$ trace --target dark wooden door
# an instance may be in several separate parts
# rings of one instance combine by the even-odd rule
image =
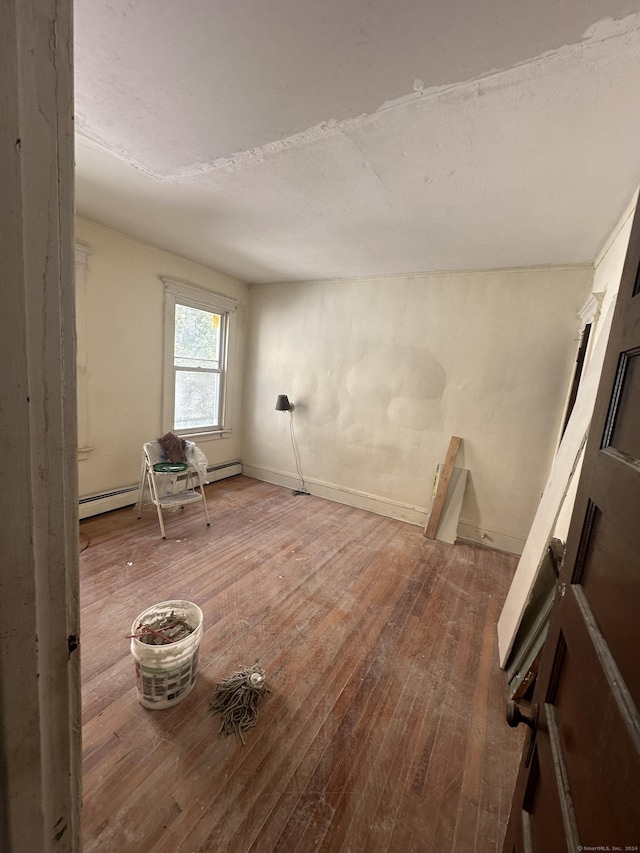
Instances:
[[[640,850],[640,274],[640,213],[636,213],[589,437],[556,600],[529,715],[529,729],[518,776],[504,850],[549,853],[586,850]]]

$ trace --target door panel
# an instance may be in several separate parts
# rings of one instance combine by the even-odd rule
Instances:
[[[634,507],[640,506],[640,495],[635,495],[635,501],[631,501],[617,493],[607,502],[616,512],[604,514],[594,501],[589,506],[585,546],[581,548],[581,559],[577,561],[574,582],[580,585],[602,633],[606,636],[609,648],[636,703],[640,706],[640,670],[638,652],[640,645],[640,597],[637,590],[640,554],[637,550],[637,535],[633,533],[633,526],[640,526],[640,517]],[[600,494],[594,492],[594,498],[601,498]]]
[[[540,766],[540,758],[537,747],[532,758],[529,789],[526,794],[521,817],[522,823],[522,846],[515,846],[517,850],[526,849],[529,844],[532,850],[552,850],[561,849],[565,838],[562,813],[556,787],[555,774],[550,751],[542,757],[543,767]],[[545,767],[545,761],[550,762]]]
[[[640,850],[640,588],[640,214],[636,212],[586,451],[562,571],[532,702],[540,710],[527,742],[534,745],[531,760],[527,761],[527,746],[520,766],[504,850],[549,853],[591,848]]]
[[[640,837],[640,809],[636,809],[626,817],[629,802],[640,804],[640,765],[638,759],[638,744],[634,742],[634,726],[629,714],[629,705],[619,673],[579,586],[567,593],[563,614],[564,630],[562,636],[563,653],[557,676],[557,687],[551,700],[557,726],[559,745],[566,770],[566,777],[580,838],[590,846],[625,845],[630,837]]]
[[[613,398],[611,402],[609,418],[611,422],[606,430],[604,447],[610,446],[637,463],[640,459],[640,430],[637,426],[640,422],[640,351],[636,350],[628,353],[623,353],[620,359]]]

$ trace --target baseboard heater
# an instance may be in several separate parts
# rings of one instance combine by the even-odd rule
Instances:
[[[79,499],[79,515],[80,519],[103,513],[112,510],[134,505],[137,503],[139,486],[137,484],[93,495],[85,496]],[[243,473],[240,460],[226,463],[211,466],[207,468],[209,483],[213,482]]]

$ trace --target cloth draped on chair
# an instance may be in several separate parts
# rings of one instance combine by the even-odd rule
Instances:
[[[206,456],[199,446],[191,441],[182,439],[171,432],[149,444],[148,448],[152,465],[163,462],[185,462],[198,470],[205,485],[209,483],[207,475],[208,461]],[[166,485],[165,494],[169,494],[177,490],[178,474],[166,478]]]

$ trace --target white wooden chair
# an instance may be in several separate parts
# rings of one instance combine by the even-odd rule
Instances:
[[[141,518],[143,506],[155,505],[161,530],[162,538],[166,539],[163,515],[163,509],[174,510],[192,503],[202,502],[207,527],[210,523],[202,475],[198,468],[185,462],[179,463],[172,463],[167,460],[157,440],[143,444],[142,465],[137,506],[138,519]]]

